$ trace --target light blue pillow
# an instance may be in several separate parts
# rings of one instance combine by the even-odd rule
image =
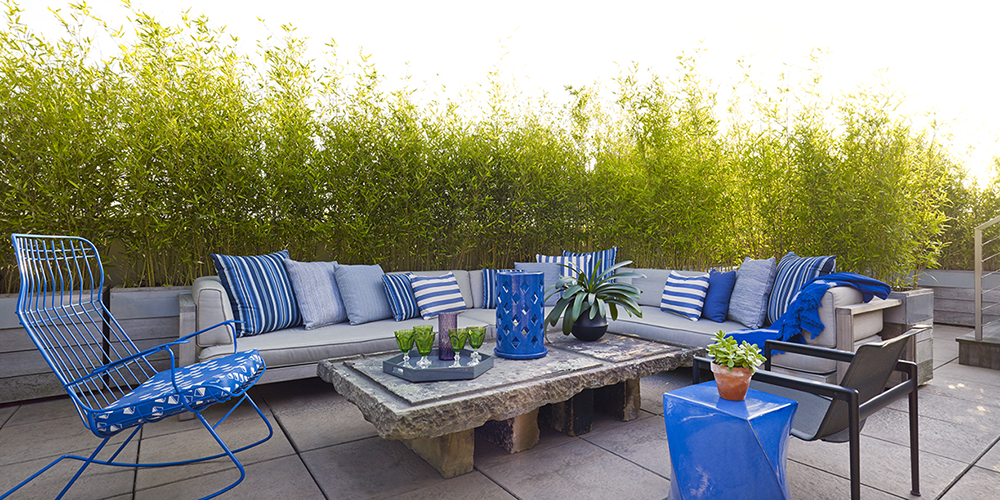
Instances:
[[[482,308],[495,309],[497,300],[497,273],[502,272],[511,272],[516,270],[510,269],[489,269],[483,268],[483,301]]]
[[[529,262],[523,263],[518,261],[515,265],[515,270],[527,272],[543,272],[543,292],[546,296],[550,293],[550,289],[558,281],[562,267],[554,263]],[[554,306],[558,300],[558,295],[554,295],[545,301],[545,306]]]
[[[591,256],[584,254],[573,256],[549,256],[536,254],[536,262],[543,263],[553,263],[559,266],[560,272],[560,277],[567,277],[576,278],[580,272],[589,272],[591,265]]]
[[[675,272],[671,272],[665,284],[661,299],[661,310],[679,315],[695,322],[700,318],[709,284],[709,274],[704,274],[693,276],[683,276]]]
[[[828,256],[804,258],[798,256],[792,252],[788,252],[777,265],[776,274],[768,305],[768,323],[772,323],[784,314],[792,300],[805,283],[814,278],[836,272],[836,256]]]
[[[393,313],[393,317],[396,321],[400,321],[419,316],[420,310],[415,298],[411,289],[409,273],[389,273],[382,276],[388,301]]]
[[[430,277],[410,275],[410,282],[413,294],[420,309],[421,316],[426,320],[431,319],[444,312],[461,312],[467,309],[456,278],[451,271],[441,276]]]
[[[760,328],[766,318],[768,301],[775,277],[775,259],[772,257],[765,260],[754,260],[747,257],[737,272],[736,282],[731,296],[727,318],[740,323],[749,328]]]
[[[355,325],[393,317],[393,313],[386,296],[385,287],[382,280],[383,272],[382,268],[377,265],[338,265],[335,272],[336,279],[339,286],[350,324]]]
[[[255,256],[233,256],[210,254],[222,284],[228,295],[231,303],[234,319],[242,322],[235,325],[237,336],[251,336],[300,325],[302,320],[283,261],[290,256],[286,250],[270,254]]]
[[[335,277],[336,261],[330,262],[299,262],[285,258],[283,262],[289,278],[303,321],[305,330],[311,330],[326,325],[339,323],[347,320],[347,311],[342,299]]]
[[[617,254],[619,249],[617,246],[606,250],[584,253],[571,252],[565,250],[562,252],[564,256],[570,257],[575,256],[589,256],[591,264],[600,260],[600,270],[603,275],[606,270],[612,267],[616,264]]]

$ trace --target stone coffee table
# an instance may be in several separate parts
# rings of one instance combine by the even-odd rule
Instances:
[[[608,333],[597,342],[584,342],[554,332],[549,334],[548,355],[535,360],[512,360],[495,357],[493,368],[473,380],[413,383],[383,372],[382,361],[390,355],[322,361],[317,368],[319,376],[360,409],[367,420],[373,423],[382,438],[402,441],[447,478],[473,471],[474,432],[512,453],[531,448],[538,440],[538,420],[572,436],[589,432],[594,411],[600,411],[624,421],[637,418],[641,402],[639,387],[640,378],[691,364],[693,356],[703,354],[704,349],[684,347]],[[493,343],[487,342],[480,351],[492,354]]]

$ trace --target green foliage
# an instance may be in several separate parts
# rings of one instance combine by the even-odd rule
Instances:
[[[744,340],[741,344],[737,345],[737,341],[732,337],[727,337],[724,331],[719,330],[715,336],[715,342],[709,345],[707,349],[708,355],[713,358],[713,362],[728,369],[739,368],[749,368],[752,373],[756,372],[757,367],[766,361],[759,347]]]
[[[83,6],[73,7],[64,21],[66,36],[54,43],[37,36],[19,20],[17,4],[6,0],[7,25],[0,30],[0,231],[84,235],[103,250],[114,285],[183,285],[212,270],[208,253],[257,254],[288,248],[296,260],[335,259],[344,263],[380,263],[386,270],[501,267],[563,249],[585,251],[616,246],[639,267],[702,269],[784,254],[837,254],[839,270],[861,272],[900,286],[959,246],[977,214],[996,209],[999,196],[962,191],[957,168],[933,131],[916,131],[895,111],[899,100],[883,89],[863,89],[832,102],[818,91],[819,70],[800,87],[783,82],[773,91],[746,79],[723,119],[711,84],[699,75],[696,56],[679,56],[676,76],[651,75],[634,65],[615,79],[610,98],[599,84],[567,88],[571,100],[563,106],[527,97],[496,71],[489,73],[484,96],[440,93],[429,101],[407,84],[391,92],[365,53],[345,63],[331,43],[328,63],[306,60],[306,43],[287,25],[279,38],[262,41],[256,54],[241,54],[229,33],[187,13],[173,27],[129,6],[131,23],[121,32],[110,30]],[[82,26],[97,24],[120,50],[97,58]],[[0,290],[11,291],[17,284],[11,253],[0,253]]]
[[[631,316],[643,317],[638,304],[640,290],[635,286],[622,280],[634,278],[646,278],[642,273],[621,271],[613,275],[617,270],[630,264],[630,261],[621,262],[601,273],[601,259],[591,263],[590,269],[578,271],[576,278],[563,276],[551,288],[547,298],[558,293],[560,297],[547,318],[547,322],[553,327],[563,317],[563,334],[569,335],[576,320],[586,314],[592,319],[598,316],[606,318],[610,314],[611,320],[617,320],[619,305]]]

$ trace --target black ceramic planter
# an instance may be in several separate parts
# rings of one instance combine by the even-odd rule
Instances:
[[[595,316],[592,320],[589,316],[589,311],[582,314],[582,317],[577,319],[574,323],[571,330],[572,334],[578,339],[584,341],[595,341],[602,337],[607,332],[608,324],[605,317],[601,316]]]

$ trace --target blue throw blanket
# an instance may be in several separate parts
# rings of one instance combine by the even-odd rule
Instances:
[[[768,328],[739,330],[727,334],[741,343],[745,340],[763,349],[765,340],[770,339],[801,343],[805,343],[801,333],[806,330],[812,339],[824,330],[825,326],[820,320],[818,311],[823,297],[829,288],[835,286],[850,286],[860,291],[863,296],[863,301],[867,303],[874,297],[885,299],[891,290],[890,286],[876,279],[853,273],[834,273],[812,279],[803,286],[790,304],[787,311]]]

